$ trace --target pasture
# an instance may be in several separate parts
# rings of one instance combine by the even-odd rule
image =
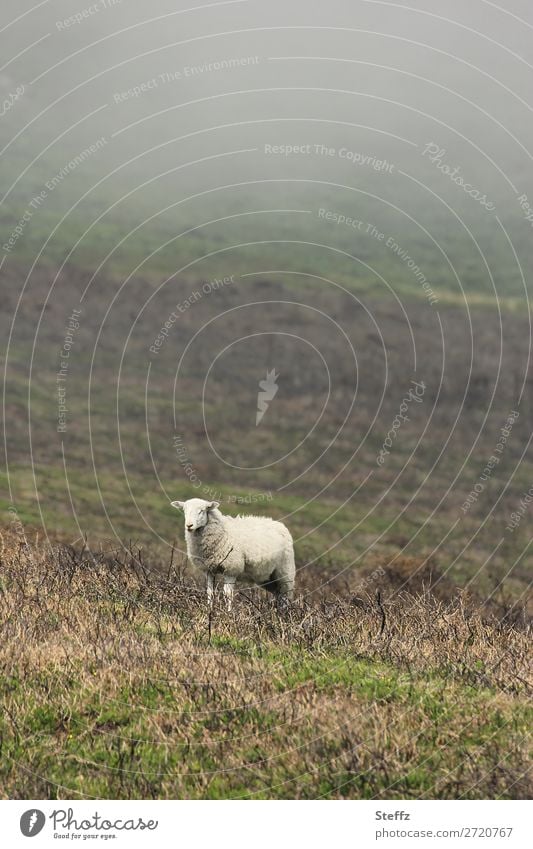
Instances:
[[[385,569],[364,584],[359,593],[313,592],[305,579],[290,614],[280,618],[263,592],[241,591],[231,614],[225,612],[221,600],[209,618],[203,589],[195,585],[182,560],[152,561],[148,551],[96,553],[26,537],[20,529],[2,535],[0,602],[0,650],[2,715],[0,719],[0,785],[2,798],[196,798],[314,799],[319,798],[529,798],[527,731],[532,725],[527,679],[528,638],[522,627],[485,615],[466,593],[445,598],[450,588],[435,574],[433,589],[410,583],[406,562],[402,574]]]

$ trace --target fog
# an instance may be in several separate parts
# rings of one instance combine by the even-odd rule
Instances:
[[[463,256],[476,239],[497,274],[502,291],[523,292],[520,272],[508,243],[511,239],[526,269],[533,187],[531,177],[531,10],[527,2],[419,2],[406,5],[378,0],[321,3],[241,1],[208,3],[156,0],[150,3],[105,0],[89,3],[54,0],[36,4],[11,0],[3,3],[2,117],[0,121],[3,241],[9,236],[33,194],[66,168],[40,219],[47,234],[67,211],[69,224],[78,235],[111,204],[113,227],[152,217],[149,238],[157,244],[178,228],[257,209],[302,208],[312,215],[304,226],[328,241],[332,228],[317,220],[319,208],[367,222],[421,244],[420,224],[428,225],[432,237]],[[272,214],[264,227],[301,234],[302,218],[280,219]],[[41,246],[43,233],[32,225],[25,236],[25,246],[33,252]],[[353,232],[334,227],[337,244],[353,248]],[[105,141],[73,169],[68,163],[100,139]],[[208,239],[234,238],[228,230],[213,228]],[[61,240],[70,243],[72,234],[61,224]],[[480,268],[474,285],[483,287],[485,272]],[[476,259],[464,258],[463,274]],[[10,252],[24,258],[20,244]],[[168,215],[160,210],[177,203]]]

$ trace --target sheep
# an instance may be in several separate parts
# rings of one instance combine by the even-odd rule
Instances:
[[[251,516],[232,517],[221,514],[219,502],[193,498],[186,501],[172,501],[171,506],[184,511],[187,552],[190,562],[206,574],[208,606],[212,609],[215,575],[222,574],[224,584],[223,590],[227,608],[231,611],[236,581],[258,584],[276,596],[278,607],[285,608],[293,596],[295,576],[293,541],[290,532],[282,523],[265,517]]]

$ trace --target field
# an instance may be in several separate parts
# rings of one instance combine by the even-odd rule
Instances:
[[[529,711],[527,644],[532,622],[533,390],[531,297],[533,203],[530,11],[525,0],[489,1],[405,4],[397,0],[334,0],[327,4],[246,1],[141,3],[99,2],[75,15],[66,0],[4,0],[0,33],[5,54],[0,72],[0,330],[3,380],[0,494],[0,795],[6,798],[527,798],[533,788],[527,771]],[[195,496],[220,502],[222,513],[265,515],[284,522],[295,539],[296,597],[288,613],[278,614],[262,591],[246,587],[229,615],[220,602],[209,616],[200,579],[185,561],[183,519],[169,504]]]
[[[407,575],[383,569],[355,595],[326,594],[312,602],[302,596],[285,619],[256,591],[242,591],[230,615],[219,606],[208,618],[203,593],[196,589],[181,560],[152,564],[140,550],[100,554],[28,540],[20,527],[3,536],[1,560],[0,629],[1,696],[4,709],[0,724],[0,784],[2,798],[254,798],[258,799],[375,798],[529,798],[527,732],[532,720],[528,691],[528,637],[522,630],[482,616],[467,594],[442,599],[443,584],[412,593]]]
[[[531,553],[527,518],[510,532],[505,526],[530,483],[531,465],[527,453],[533,417],[526,317],[480,305],[471,315],[477,355],[470,364],[468,322],[453,302],[438,307],[447,356],[439,356],[438,319],[422,297],[406,300],[410,320],[402,322],[389,298],[305,290],[307,311],[287,307],[310,283],[282,275],[240,280],[193,304],[157,355],[146,352],[176,300],[176,290],[161,292],[151,314],[137,316],[131,309],[154,284],[139,278],[108,324],[98,325],[113,279],[101,279],[83,310],[67,381],[68,412],[66,432],[58,434],[55,378],[65,322],[89,278],[71,269],[62,294],[45,304],[49,276],[40,269],[18,311],[7,364],[5,514],[0,572],[1,792],[5,798],[529,798],[528,729],[531,723],[527,666]],[[296,604],[282,619],[259,590],[242,592],[231,615],[219,605],[209,619],[202,588],[184,562],[182,521],[168,500],[197,495],[220,500],[225,513],[254,512],[284,519],[295,536],[298,572]],[[250,327],[229,312],[246,299],[274,302],[261,310],[260,328],[311,338],[330,366],[331,384],[294,337],[268,336],[252,352],[232,351],[231,342]],[[258,380],[268,364],[281,364],[280,391],[261,429],[254,428]],[[397,410],[415,380],[426,386],[381,468],[376,461]],[[197,331],[222,312],[231,318],[211,328],[208,347],[196,346],[174,391],[176,363]],[[357,377],[318,311],[333,317],[357,351]],[[508,426],[500,461],[473,504],[462,508]],[[11,264],[2,329],[16,309],[18,275]],[[507,341],[498,372],[490,344],[502,327]],[[179,298],[202,287],[202,278],[179,280]],[[330,399],[315,432],[308,432],[328,392]],[[215,351],[225,355],[203,383]],[[518,416],[511,415],[524,385]]]
[[[108,294],[118,283],[103,278],[84,301],[65,383],[68,409],[65,432],[58,432],[57,371],[65,323],[87,282],[86,274],[71,272],[43,311],[49,278],[42,270],[34,272],[32,289],[19,306],[7,364],[6,409],[7,463],[3,509],[14,508],[22,522],[70,542],[86,536],[93,545],[133,540],[166,557],[172,545],[183,546],[181,523],[168,501],[197,495],[220,500],[226,512],[256,511],[284,519],[294,534],[299,561],[322,574],[341,575],[349,583],[357,581],[360,568],[374,556],[432,558],[458,586],[471,586],[504,604],[527,603],[532,556],[527,518],[513,530],[506,527],[532,482],[528,449],[533,417],[527,317],[482,306],[469,315],[451,304],[434,308],[423,298],[405,300],[406,317],[391,299],[318,288],[307,275],[239,279],[199,300],[181,315],[156,355],[148,350],[178,298],[201,289],[203,277],[159,289],[150,307],[138,314],[135,306],[156,290],[147,279],[133,280],[114,305],[112,317],[104,318]],[[419,403],[414,402],[383,465],[376,462],[392,422],[414,381],[426,387]],[[279,391],[260,428],[255,427],[258,382],[271,365],[280,371]],[[500,442],[501,453],[473,503],[463,506]],[[14,276],[0,328],[9,333],[9,317],[16,309],[17,290]],[[500,334],[507,340],[500,353],[491,347]],[[219,269],[219,278],[231,275],[232,262]],[[327,364],[327,371],[319,357],[304,340],[311,340]],[[263,335],[247,341],[254,330]]]

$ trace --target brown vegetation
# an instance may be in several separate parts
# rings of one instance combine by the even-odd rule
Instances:
[[[346,597],[326,595],[312,603],[301,596],[286,618],[279,618],[265,593],[243,590],[231,615],[218,608],[209,622],[203,594],[180,563],[146,565],[142,551],[94,553],[27,541],[20,529],[18,534],[4,533],[0,567],[0,659],[3,712],[0,724],[0,784],[4,798],[118,797],[123,798],[320,798],[440,798],[527,797],[527,706],[528,634],[508,624],[486,621],[464,595],[445,601],[427,592],[374,595],[374,589]]]

